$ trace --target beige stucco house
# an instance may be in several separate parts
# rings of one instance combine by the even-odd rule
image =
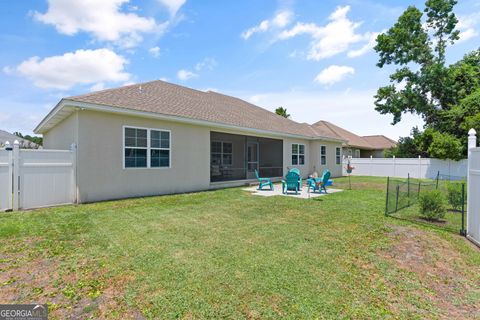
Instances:
[[[346,141],[323,129],[289,120],[240,99],[214,92],[204,92],[160,81],[126,86],[62,99],[35,129],[36,133],[44,135],[44,149],[66,149],[75,143],[77,150],[76,154],[77,198],[80,203],[111,199],[197,191],[240,185],[253,181],[256,169],[264,177],[278,178],[294,167],[299,168],[305,177],[315,171],[320,173],[328,167],[334,177],[342,175],[342,144]]]
[[[360,136],[356,134],[338,126],[327,121],[322,120],[311,125],[318,130],[322,130],[329,133],[329,134],[345,141],[342,147],[342,155],[357,158],[383,158],[385,151],[395,147],[397,142],[383,135]]]

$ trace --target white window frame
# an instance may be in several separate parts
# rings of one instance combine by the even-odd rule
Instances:
[[[219,164],[222,166],[229,166],[233,167],[233,145],[234,145],[232,141],[215,140],[211,140],[211,143],[214,142],[221,143],[221,153],[215,152],[215,154],[220,154],[221,163]],[[232,152],[230,153],[224,153],[223,150],[223,144],[225,143],[230,143],[232,146]],[[232,163],[230,164],[224,164],[223,161],[223,156],[224,154],[231,155]],[[211,144],[210,145],[210,166],[211,164],[211,156],[213,152],[212,152],[211,148]]]
[[[340,147],[336,147],[336,164],[338,165],[342,164],[342,148]]]
[[[361,158],[361,153],[360,149],[355,149],[355,158]]]
[[[151,128],[134,126],[128,125],[123,125],[122,128],[122,165],[124,170],[129,170],[134,169],[132,170],[153,169],[170,169],[172,166],[172,135],[171,130],[158,128]],[[147,130],[147,167],[125,167],[125,148],[134,149],[146,149],[142,147],[127,147],[125,144],[125,131],[127,128],[132,129],[136,129]],[[151,167],[151,150],[169,150],[169,166],[159,167]],[[169,148],[163,148],[151,147],[151,133],[152,129],[153,131],[168,132],[169,134]]]
[[[327,146],[325,145],[321,145],[320,148],[320,165],[327,165]],[[324,148],[325,151],[322,155],[322,148]],[[325,161],[323,164],[322,159],[325,159]]]
[[[291,156],[290,161],[291,161],[291,165],[296,165],[300,166],[305,165],[306,161],[306,145],[301,143],[292,143],[290,148],[291,152]],[[304,156],[304,163],[302,164],[299,163],[300,155],[302,155]],[[297,164],[293,164],[293,156],[297,156]],[[293,146],[296,145],[297,145],[297,153],[293,153]],[[300,153],[300,148],[301,144],[303,146],[304,152],[303,154]]]

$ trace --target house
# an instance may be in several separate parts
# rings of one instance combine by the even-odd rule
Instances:
[[[315,123],[311,126],[318,130],[322,129],[324,132],[328,132],[329,135],[335,136],[346,141],[342,147],[342,155],[358,158],[367,158],[371,157],[378,158],[383,158],[385,150],[395,147],[397,142],[383,135],[359,136],[351,132],[333,124],[327,121],[322,120]]]
[[[0,130],[0,146],[5,146],[6,141],[8,141],[12,146],[14,141],[18,141],[20,145],[20,148],[25,149],[36,149],[41,148],[41,146],[33,142],[19,137],[6,131],[2,130]]]
[[[292,121],[237,98],[210,91],[204,92],[161,81],[154,81],[145,83],[115,88],[62,99],[50,113],[36,126],[35,132],[44,136],[44,149],[66,149],[76,144],[76,185],[78,202],[88,202],[129,197],[188,192],[242,185],[255,180],[255,169],[264,177],[280,178],[292,167],[299,168],[304,176],[316,171],[320,173],[326,168],[330,169],[332,176],[342,176],[341,150],[344,139],[323,129]]]

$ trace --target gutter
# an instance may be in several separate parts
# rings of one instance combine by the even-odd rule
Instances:
[[[68,99],[62,99],[47,115],[34,130],[34,133],[39,134],[44,132],[42,129],[59,111],[68,106],[84,110],[89,110],[135,116],[176,122],[210,127],[224,129],[234,130],[272,136],[311,140],[324,140],[338,142],[347,142],[344,140],[321,136],[316,137],[265,130],[238,126],[227,124],[189,118],[177,116],[167,115],[151,112],[134,110],[132,109],[117,107],[106,105],[82,102]]]

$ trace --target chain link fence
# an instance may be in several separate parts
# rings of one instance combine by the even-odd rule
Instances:
[[[439,228],[465,235],[465,219],[467,195],[466,181],[465,177],[451,176],[438,173],[436,179],[412,179],[387,178],[386,202],[385,215],[403,219],[428,224],[434,225]],[[444,218],[436,221],[426,220],[420,213],[420,209],[418,205],[419,198],[422,193],[431,190],[439,190],[448,204],[447,207],[448,211]]]

